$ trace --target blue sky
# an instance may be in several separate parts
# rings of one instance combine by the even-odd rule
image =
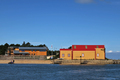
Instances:
[[[0,44],[11,43],[17,44],[18,43],[22,45],[23,41],[32,43],[33,45],[46,44],[50,49],[52,44],[54,49],[58,49],[62,48],[66,48],[72,45],[78,44],[79,45],[105,45],[107,52],[113,52],[120,51],[120,36],[119,38],[120,32],[120,0],[0,0]]]

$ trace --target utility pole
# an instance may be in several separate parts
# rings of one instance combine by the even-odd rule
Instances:
[[[81,63],[81,57],[83,56],[80,56],[80,65]]]
[[[51,56],[53,55],[53,45],[51,45],[51,47],[52,51]]]
[[[53,56],[53,45],[51,45],[52,52],[51,56]],[[54,62],[54,56],[53,58],[53,64]]]

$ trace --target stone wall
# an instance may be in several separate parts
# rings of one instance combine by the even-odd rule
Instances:
[[[80,60],[82,61],[78,60],[56,60],[53,62],[60,62],[62,64],[81,64],[79,63],[84,64],[120,64],[120,60]]]
[[[9,60],[13,59],[11,60],[16,59],[29,59],[42,60],[46,60],[46,56],[42,55],[44,56],[40,55],[42,56],[36,56],[32,55],[34,56],[28,55],[21,55],[9,56],[1,55],[0,58],[0,60]]]

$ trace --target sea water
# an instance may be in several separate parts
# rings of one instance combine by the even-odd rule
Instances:
[[[0,80],[97,80],[95,79],[102,80],[120,80],[120,65],[118,64],[101,65],[67,65],[51,64],[0,64]]]

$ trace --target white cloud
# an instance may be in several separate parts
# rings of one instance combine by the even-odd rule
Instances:
[[[91,3],[95,1],[93,0],[75,0],[75,2],[80,3]]]
[[[116,52],[120,52],[120,51],[116,51]]]
[[[112,53],[114,51],[111,50],[109,51],[106,52],[108,53]]]
[[[109,50],[111,51],[107,51],[107,53],[120,53],[120,51],[115,51]]]

